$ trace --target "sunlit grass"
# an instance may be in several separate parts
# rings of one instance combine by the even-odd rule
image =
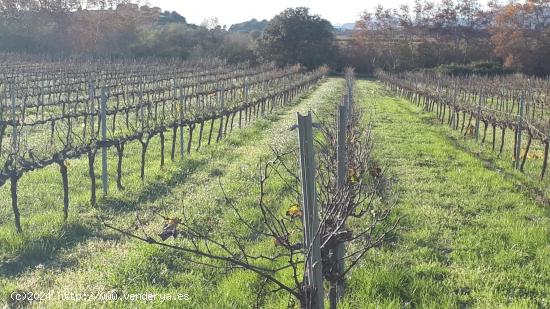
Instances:
[[[22,198],[21,202],[23,226],[25,233],[21,236],[15,235],[11,220],[4,220],[0,228],[0,240],[8,245],[2,248],[2,275],[0,283],[3,302],[14,289],[39,292],[53,290],[64,292],[106,293],[114,291],[121,294],[145,292],[160,293],[188,293],[191,297],[184,305],[199,308],[209,307],[220,308],[232,304],[238,307],[248,307],[254,304],[254,287],[259,284],[260,279],[244,271],[220,271],[188,264],[172,251],[129,240],[103,227],[96,219],[96,214],[106,217],[113,223],[122,227],[135,223],[137,213],[149,223],[143,228],[150,234],[158,233],[163,220],[150,212],[164,205],[170,215],[179,215],[183,206],[196,220],[219,216],[222,223],[214,227],[217,233],[240,233],[239,227],[234,225],[231,213],[221,207],[220,201],[223,197],[219,186],[219,182],[244,211],[243,215],[252,221],[260,219],[254,208],[258,197],[257,177],[259,160],[273,156],[269,147],[286,148],[295,145],[296,133],[288,130],[295,122],[297,111],[304,112],[324,104],[337,102],[343,88],[341,79],[329,79],[308,96],[282,111],[259,120],[249,127],[241,130],[234,129],[233,133],[220,143],[208,146],[203,137],[203,148],[172,163],[167,152],[166,165],[161,171],[159,167],[160,144],[156,138],[152,140],[147,153],[146,179],[143,184],[139,178],[140,144],[136,143],[126,146],[123,173],[124,191],[116,191],[115,168],[109,169],[109,196],[100,200],[97,210],[89,207],[89,187],[86,158],[72,162],[69,178],[71,189],[70,223],[62,223],[60,177],[55,169],[40,171],[21,182],[20,188],[26,192],[41,182],[51,184],[51,190],[42,191],[37,185],[36,200]],[[250,240],[251,250],[261,251],[272,250],[272,242]],[[285,197],[283,182],[272,181],[269,190],[276,196]],[[285,305],[289,298],[283,293],[277,293],[270,302]],[[156,302],[156,306],[170,308],[183,305],[179,301],[167,301],[162,303]],[[269,202],[284,208],[287,198],[271,198]],[[104,304],[113,307],[124,307],[134,303],[120,301]],[[72,222],[84,225],[82,231],[62,233],[67,228],[77,229],[78,225],[71,227]],[[50,307],[67,305],[59,300],[42,303]],[[109,152],[109,166],[116,166],[115,153]],[[7,205],[2,211],[9,218],[9,198],[1,202]],[[41,196],[45,196],[50,206],[42,206]],[[81,307],[94,305],[80,302],[73,304]],[[96,162],[96,172],[101,173],[100,162]],[[39,223],[37,218],[42,218],[51,224]],[[43,247],[34,248],[32,243],[42,243]],[[166,140],[171,142],[171,135],[167,134]],[[136,303],[146,307],[151,304]]]
[[[115,169],[110,169],[109,197],[101,199],[97,210],[89,206],[89,184],[86,158],[71,163],[69,178],[71,189],[71,205],[68,223],[62,221],[62,195],[59,171],[54,168],[36,172],[21,181],[21,205],[24,235],[14,234],[8,188],[0,189],[0,255],[2,263],[0,278],[0,302],[7,302],[10,293],[17,290],[40,292],[46,291],[129,294],[146,292],[162,294],[189,293],[190,301],[156,301],[153,306],[163,308],[185,307],[196,308],[252,308],[259,302],[256,293],[261,281],[256,275],[242,270],[222,271],[186,263],[182,254],[130,240],[102,226],[94,217],[100,214],[122,227],[133,225],[137,213],[150,223],[143,228],[149,233],[156,233],[163,220],[150,212],[164,203],[170,215],[178,215],[184,206],[196,219],[219,217],[221,222],[212,228],[221,234],[246,232],[223,206],[219,180],[252,224],[257,221],[257,167],[260,159],[271,156],[270,146],[285,148],[295,145],[296,133],[287,129],[295,122],[295,111],[317,110],[322,118],[340,98],[343,90],[342,79],[330,79],[296,105],[261,120],[246,129],[236,131],[221,143],[204,147],[201,151],[171,162],[167,153],[165,168],[159,169],[159,138],[152,140],[148,153],[144,184],[139,178],[139,143],[128,145],[125,152],[123,175],[124,191],[117,191],[114,183]],[[545,191],[545,184],[534,181],[528,165],[527,175],[512,171],[510,158],[498,158],[485,147],[480,155],[478,145],[446,126],[436,123],[434,115],[425,113],[407,101],[390,96],[376,82],[359,80],[356,103],[366,106],[366,121],[373,121],[375,133],[374,157],[382,164],[388,166],[398,195],[397,215],[402,216],[401,226],[391,241],[370,252],[365,259],[351,274],[342,308],[422,308],[499,307],[524,308],[549,306],[550,278],[549,213],[536,199],[535,191]],[[270,204],[283,209],[294,199],[279,180],[270,183]],[[284,292],[267,295],[261,308],[285,308],[291,299]],[[249,239],[248,248],[254,252],[272,252],[274,245],[267,239]],[[97,308],[97,303],[52,301],[39,304],[53,308],[68,306]],[[111,308],[150,307],[153,303],[118,301],[101,304]],[[116,163],[114,153],[110,153],[110,167]],[[290,280],[289,274],[281,273],[281,280]]]
[[[360,87],[366,95],[362,102],[372,109],[372,119],[375,124],[375,157],[383,158],[383,163],[388,165],[397,180],[395,188],[399,196],[398,213],[403,217],[402,226],[393,242],[370,254],[361,266],[352,274],[344,308],[380,307],[399,308],[405,307],[438,308],[476,307],[485,308],[505,307],[520,308],[548,306],[550,287],[550,264],[541,257],[549,253],[548,210],[540,205],[517,183],[529,184],[529,177],[512,171],[508,160],[495,161],[497,165],[511,175],[497,171],[475,155],[472,142],[464,139],[446,125],[437,124],[433,114],[427,114],[407,101],[390,96],[375,82],[359,81]]]

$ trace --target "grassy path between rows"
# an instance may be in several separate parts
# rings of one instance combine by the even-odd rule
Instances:
[[[0,303],[10,302],[9,296],[14,290],[39,292],[70,293],[90,295],[114,292],[119,295],[131,293],[155,293],[166,295],[189,294],[189,300],[183,301],[128,302],[124,301],[97,303],[82,301],[47,300],[37,304],[41,307],[56,308],[65,306],[84,308],[111,307],[124,308],[128,307],[203,308],[248,308],[256,303],[254,287],[259,284],[259,280],[247,272],[203,268],[187,264],[183,258],[174,252],[131,240],[102,227],[94,218],[95,214],[109,215],[114,223],[122,227],[131,226],[136,220],[136,213],[147,223],[145,230],[152,235],[159,232],[163,224],[162,220],[152,212],[164,205],[170,215],[178,215],[184,206],[187,213],[197,218],[217,218],[216,223],[208,228],[230,235],[237,232],[231,228],[231,216],[220,209],[223,196],[219,186],[220,182],[231,197],[238,200],[239,206],[252,208],[258,197],[257,179],[259,159],[272,157],[271,147],[283,149],[296,145],[296,133],[288,130],[296,121],[296,112],[306,112],[330,103],[338,102],[343,89],[343,79],[328,79],[296,104],[257,122],[249,127],[235,132],[219,144],[208,146],[179,162],[167,167],[165,171],[158,171],[158,158],[152,157],[148,164],[147,174],[152,175],[144,188],[132,188],[133,183],[127,180],[130,188],[125,192],[114,194],[108,199],[103,201],[99,210],[92,210],[83,205],[74,207],[79,213],[72,211],[70,222],[58,229],[57,224],[53,224],[51,233],[58,247],[41,257],[33,253],[31,262],[21,257],[26,251],[24,242],[9,234],[10,222],[6,219],[1,227],[0,239],[8,244],[15,243],[10,250],[4,248],[0,277]],[[133,172],[128,179],[137,180],[139,152],[129,151],[128,165]],[[278,295],[269,301],[277,308],[288,301],[288,297]],[[63,235],[74,232],[69,226],[81,226],[83,237]],[[29,211],[31,218],[39,215]],[[82,200],[87,195],[84,189]],[[34,211],[40,213],[38,206]],[[52,219],[46,215],[44,220]],[[30,224],[25,228],[33,229]],[[278,190],[275,183],[273,190]]]
[[[446,126],[435,124],[434,115],[425,113],[415,106],[386,92],[379,83],[359,80],[358,85],[363,95],[358,104],[366,104],[375,127],[375,156],[389,167],[396,180],[395,190],[399,197],[397,212],[403,219],[400,228],[392,242],[372,252],[353,274],[349,284],[349,292],[344,303],[344,308],[495,308],[499,307],[520,308],[548,308],[550,304],[550,212],[527,193],[515,185],[513,180],[490,168],[481,160],[450,139],[452,130]]]

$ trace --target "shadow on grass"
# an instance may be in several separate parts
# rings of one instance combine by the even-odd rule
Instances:
[[[19,251],[16,257],[4,259],[0,265],[0,276],[15,276],[32,267],[36,267],[41,264],[53,261],[57,256],[60,248],[68,248],[73,247],[92,236],[95,229],[90,223],[86,224],[82,222],[72,222],[63,225],[59,231],[36,238],[23,240],[24,244]],[[66,265],[58,265],[64,267],[69,267],[72,265],[68,264]],[[20,236],[26,238],[27,236]]]
[[[545,206],[550,206],[550,197],[536,183],[541,184],[542,182],[538,180],[534,180],[524,175],[512,172],[506,168],[499,165],[496,158],[487,156],[482,153],[473,153],[464,142],[464,138],[457,139],[457,138],[445,132],[442,132],[448,141],[457,149],[472,155],[481,162],[484,168],[498,174],[507,179],[512,181],[516,190],[521,193],[526,193],[537,202]]]
[[[543,185],[548,181],[543,181],[537,180],[522,174],[512,172],[510,168],[503,167],[497,162],[498,158],[493,157],[479,153],[473,153],[465,143],[466,138],[456,138],[447,131],[437,130],[437,133],[445,137],[455,149],[472,155],[481,162],[484,168],[488,170],[499,174],[506,179],[511,180],[518,193],[526,193],[534,200],[538,203],[544,206],[550,206],[550,196],[541,188],[541,184]],[[414,110],[412,106],[421,107],[410,102],[407,103],[406,110],[418,116],[422,123],[438,128],[449,127],[446,120],[442,121],[436,118],[433,113],[427,113],[422,110]],[[386,89],[381,91],[395,100],[405,100],[398,97]],[[550,209],[547,211],[550,213]]]
[[[108,196],[103,198],[98,205],[98,209],[112,213],[123,213],[137,210],[136,205],[144,203],[156,201],[164,196],[169,195],[175,187],[184,183],[187,181],[189,176],[208,164],[209,162],[209,158],[205,157],[200,159],[194,158],[187,158],[182,164],[178,166],[178,170],[172,173],[167,181],[163,179],[157,179],[156,181],[145,184],[139,192],[132,192],[129,194],[137,194],[131,198],[117,197],[112,197]]]
[[[32,231],[25,231],[23,235],[18,237],[23,237],[23,244],[18,248],[16,256],[3,258],[0,262],[0,276],[16,276],[30,268],[34,268],[41,264],[47,264],[57,259],[60,249],[70,249],[94,236],[106,240],[119,237],[105,235],[101,234],[102,226],[96,219],[80,220],[76,222],[69,222],[64,224],[58,229],[53,225],[51,231],[37,237],[32,235]],[[162,197],[170,194],[174,187],[185,182],[192,173],[207,165],[209,158],[205,157],[199,159],[189,158],[173,173],[167,181],[159,179],[147,184],[132,197],[128,199],[112,197],[106,197],[100,200],[97,207],[103,212],[114,214],[121,214],[137,210],[135,206],[143,203],[155,201]],[[67,262],[62,265],[50,265],[60,268],[67,268],[78,261]],[[6,248],[11,244],[6,243]]]
[[[71,221],[60,226],[53,226],[50,232],[37,236],[33,235],[31,231],[25,231],[23,235],[17,235],[13,237],[22,237],[20,246],[14,250],[15,254],[0,256],[0,277],[16,276],[30,269],[43,264],[48,267],[65,268],[78,264],[78,260],[58,262],[60,250],[73,248],[91,238],[96,237],[106,240],[119,239],[119,235],[109,235],[105,233],[102,225],[99,221],[89,217],[88,220]],[[177,165],[177,170],[171,173],[167,178],[158,178],[144,185],[136,192],[130,192],[124,197],[107,196],[99,200],[97,207],[100,211],[116,215],[127,213],[138,210],[135,205],[156,201],[172,193],[173,189],[189,180],[189,176],[208,165],[212,159],[222,156],[229,161],[235,158],[229,153],[222,153],[217,147],[203,148],[204,154],[199,158],[187,157],[183,162]],[[255,120],[250,126],[246,126],[230,135],[228,134],[225,142],[231,149],[253,143],[255,136],[270,127],[272,123],[279,121],[285,109],[294,106],[311,94],[301,97],[292,104],[288,104],[286,108],[267,115],[262,119]],[[7,239],[0,239],[0,245],[6,248],[16,246]],[[213,178],[224,172],[215,170],[210,173]]]
[[[100,222],[94,219],[65,223],[59,228],[52,225],[52,231],[38,236],[32,235],[32,231],[25,231],[23,235],[18,237],[23,237],[23,244],[16,249],[17,253],[13,256],[3,257],[0,261],[0,276],[16,276],[27,270],[43,264],[53,267],[62,268],[70,267],[79,261],[65,261],[59,264],[54,263],[61,249],[70,249],[93,237],[98,237],[106,240],[115,236],[101,235],[102,227]],[[173,189],[189,180],[189,176],[210,164],[211,159],[220,156],[219,149],[214,148],[204,149],[204,153],[200,158],[187,157],[184,162],[179,164],[176,171],[171,172],[169,178],[158,178],[146,184],[136,192],[130,192],[126,196],[108,196],[99,200],[97,207],[100,211],[112,215],[120,215],[138,210],[137,205],[154,202],[172,193]],[[256,131],[261,131],[269,127],[269,123],[280,119],[279,115],[273,115],[264,121],[260,121],[252,126],[252,131],[248,130],[242,131],[236,135],[228,136],[226,142],[233,146],[242,146],[250,142]],[[223,174],[223,171],[215,170],[209,174]],[[5,247],[13,246],[7,238]],[[228,160],[232,159],[230,154],[225,154]]]
[[[17,237],[23,237],[23,243],[15,256],[4,258],[0,262],[0,276],[16,276],[30,268],[34,268],[42,264],[51,264],[55,267],[60,268],[70,267],[78,261],[55,264],[50,262],[57,260],[60,249],[70,249],[93,237],[107,240],[120,237],[101,233],[102,227],[101,223],[93,218],[88,220],[64,223],[58,231],[54,226],[52,231],[36,237],[32,236],[32,231],[25,231],[23,235]],[[207,165],[209,158],[205,157],[199,159],[189,158],[179,167],[177,171],[172,173],[168,181],[160,180],[146,184],[134,197],[129,199],[110,197],[105,197],[99,201],[98,207],[101,211],[116,215],[137,210],[136,205],[148,202],[153,202],[164,196],[169,195],[176,186],[184,183],[192,173]]]

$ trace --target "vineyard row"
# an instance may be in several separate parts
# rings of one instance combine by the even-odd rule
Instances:
[[[378,72],[377,77],[392,91],[419,106],[423,106],[425,111],[435,112],[442,123],[446,122],[455,130],[459,130],[466,136],[474,137],[484,143],[486,139],[488,127],[492,126],[492,150],[497,148],[497,128],[501,129],[499,152],[500,156],[504,148],[506,131],[511,130],[514,134],[513,157],[515,161],[515,167],[523,172],[527,158],[540,156],[530,154],[533,141],[538,141],[543,144],[544,150],[542,155],[543,163],[540,178],[544,179],[547,170],[548,162],[550,138],[550,83],[546,80],[529,80],[518,77],[502,78],[485,78],[481,77],[459,78],[447,76],[435,76],[417,73],[395,74],[384,72]],[[527,132],[527,146],[522,149],[522,139]]]
[[[103,189],[107,194],[107,148],[115,146],[118,158],[116,184],[122,190],[122,160],[126,143],[138,140],[141,145],[141,178],[143,179],[147,148],[152,138],[159,136],[161,148],[160,165],[164,166],[165,154],[165,132],[173,131],[170,157],[174,160],[178,134],[179,133],[181,155],[190,152],[196,128],[199,129],[197,151],[203,143],[204,129],[209,127],[207,145],[211,142],[215,125],[217,133],[216,141],[222,139],[227,133],[232,131],[237,117],[239,127],[262,115],[288,103],[317,83],[328,72],[325,67],[312,72],[303,72],[297,67],[280,70],[274,70],[263,76],[241,80],[241,84],[224,86],[213,92],[184,92],[183,87],[175,88],[157,86],[148,92],[137,91],[109,94],[108,88],[101,88],[99,97],[95,95],[95,88],[88,98],[71,105],[61,102],[44,112],[44,106],[26,109],[24,104],[14,96],[10,98],[11,104],[5,104],[6,109],[0,124],[0,155],[4,161],[0,173],[0,186],[10,180],[12,203],[16,228],[21,231],[17,198],[17,182],[25,173],[55,164],[59,166],[64,190],[64,217],[68,215],[69,199],[67,169],[67,160],[87,155],[91,188],[91,204],[96,205],[96,183],[94,165],[97,151],[101,150]],[[184,127],[188,128],[187,146],[184,142]],[[6,137],[10,137],[11,143],[1,143]]]

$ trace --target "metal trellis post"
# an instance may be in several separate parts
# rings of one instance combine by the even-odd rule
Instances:
[[[339,106],[338,132],[337,161],[337,184],[339,189],[341,189],[345,186],[347,170],[347,154],[346,137],[348,114],[347,106]],[[345,247],[344,243],[341,243],[337,246],[336,251],[337,269],[339,274],[343,273],[345,265],[344,266]],[[336,288],[337,299],[340,299],[344,293],[344,283],[341,279]]]
[[[307,116],[303,116],[298,113],[298,128],[300,151],[300,159],[304,223],[304,246],[307,256],[305,274],[305,282],[307,287],[312,289],[308,295],[312,298],[307,300],[308,308],[319,309],[324,308],[324,298],[323,279],[320,244],[319,223],[319,216],[317,206],[316,193],[315,174],[316,170],[315,166],[312,127],[312,117],[310,112]]]

